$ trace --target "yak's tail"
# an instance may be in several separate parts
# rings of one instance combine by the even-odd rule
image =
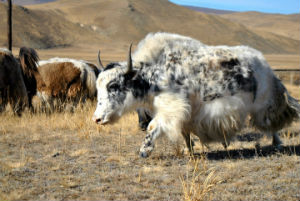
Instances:
[[[96,97],[96,91],[97,93],[96,86],[96,82],[97,78],[95,73],[92,67],[90,67],[90,65],[84,61],[82,61],[83,68],[81,68],[81,79],[84,84],[86,89],[88,93],[88,97],[93,99],[94,98]]]
[[[290,109],[291,110],[298,114],[298,118],[300,118],[300,105],[297,100],[289,95],[287,91],[286,91],[285,95],[287,104]]]
[[[21,47],[19,53],[19,57],[21,66],[24,74],[30,77],[32,77],[34,73],[38,71],[37,67],[38,63],[39,57],[37,53],[34,49],[25,47]]]
[[[261,130],[270,132],[276,132],[281,129],[289,125],[294,121],[300,118],[300,106],[297,100],[290,96],[287,90],[282,83],[278,78],[274,77],[273,81],[273,85],[272,92],[273,90],[273,95],[270,101],[270,104],[266,108],[262,110],[252,117],[252,122],[254,126]]]

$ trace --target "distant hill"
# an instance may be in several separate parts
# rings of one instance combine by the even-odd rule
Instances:
[[[273,14],[250,11],[252,12],[241,12],[222,10],[190,6],[184,6],[193,10],[209,14],[216,14],[220,16],[230,20],[241,24],[252,29],[254,32],[258,31],[262,31],[284,36],[290,38],[297,40],[300,40],[300,14],[292,14],[288,15],[280,14]]]
[[[61,15],[51,10],[34,10],[19,6],[13,5],[13,46],[29,46],[35,48],[49,48],[73,45],[76,41],[86,42],[86,38],[88,38],[88,42],[95,41],[101,39],[94,32],[94,31],[82,28],[80,25],[69,21]],[[0,46],[6,46],[6,41],[7,33],[6,35],[7,25],[6,20],[0,20],[0,28],[1,32],[0,39]],[[7,7],[6,3],[0,3],[0,19],[6,19],[7,15],[6,13]],[[83,35],[87,37],[80,37]]]
[[[28,5],[35,4],[46,3],[51,2],[56,0],[13,0],[13,3],[19,5]]]
[[[184,7],[186,7],[192,10],[209,14],[216,14],[220,15],[225,14],[235,13],[237,11],[223,10],[215,9],[200,7],[190,6],[184,5]]]
[[[239,13],[233,13],[222,15],[221,16],[234,22],[236,22],[244,25],[258,31],[263,31],[268,32],[287,37],[297,40],[300,40],[300,14],[285,15],[277,14],[269,14],[257,12],[243,12]]]
[[[58,45],[74,45],[83,44],[83,45],[104,43],[111,43],[111,46],[122,47],[132,42],[136,43],[143,38],[147,33],[151,32],[164,31],[177,33],[190,36],[210,45],[248,45],[267,53],[299,53],[299,41],[275,34],[262,31],[257,32],[250,29],[243,25],[231,21],[217,15],[209,15],[176,5],[166,0],[102,0],[59,0],[49,3],[26,6],[26,9],[21,7],[16,7],[14,13],[17,13],[14,22],[19,25],[14,28],[16,33],[15,40],[30,44],[31,43],[41,47],[54,47]],[[0,43],[3,41],[0,37]],[[0,28],[4,26],[0,24]]]

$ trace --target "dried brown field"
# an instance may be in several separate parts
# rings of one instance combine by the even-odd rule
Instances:
[[[267,60],[272,67],[272,68],[277,69],[300,69],[300,55],[290,54],[291,55],[281,54],[267,54],[265,56]]]
[[[183,150],[185,144],[173,145],[166,139],[158,140],[155,150],[148,159],[139,158],[138,151],[145,134],[137,128],[137,114],[128,114],[113,125],[97,126],[91,120],[96,103],[89,102],[72,113],[56,113],[49,115],[40,113],[32,114],[25,112],[21,118],[13,116],[9,111],[0,115],[0,200],[300,200],[300,174],[300,148],[299,121],[281,132],[281,137],[284,142],[284,150],[276,152],[270,146],[272,140],[250,129],[245,129],[226,151],[221,144],[212,144],[209,148],[201,146],[200,142],[196,141],[196,156],[192,160]],[[43,50],[39,52],[42,59],[57,56],[58,52],[67,57],[72,57],[95,61],[97,48],[80,51],[69,49]],[[114,55],[111,49],[104,48],[103,59],[106,63],[111,60],[119,60],[126,56],[126,51],[121,51]],[[288,89],[293,96],[300,100],[300,86],[287,84]]]

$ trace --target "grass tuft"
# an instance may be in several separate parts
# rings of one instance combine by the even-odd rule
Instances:
[[[219,177],[218,177],[215,169],[211,168],[207,169],[207,165],[203,166],[205,163],[202,158],[201,160],[197,159],[196,160],[192,160],[190,161],[188,166],[187,167],[188,169],[186,175],[182,176],[180,176],[181,184],[182,184],[183,198],[186,201],[196,201],[211,200],[212,198],[210,195],[210,193],[214,188],[217,185],[222,182],[221,181]],[[200,169],[199,164],[203,164]],[[190,169],[192,169],[192,172],[190,176],[190,173]]]

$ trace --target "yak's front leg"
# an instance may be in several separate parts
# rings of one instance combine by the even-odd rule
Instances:
[[[156,119],[153,119],[149,124],[147,128],[147,134],[142,145],[140,149],[140,156],[144,158],[148,157],[154,148],[154,143],[157,138],[162,134],[162,130],[158,123],[157,123]]]
[[[145,139],[140,149],[140,155],[143,157],[148,157],[154,147],[154,141],[162,134],[166,134],[172,142],[177,142],[181,135],[184,122],[188,121],[190,117],[190,112],[191,108],[189,104],[184,95],[180,94],[167,93],[163,93],[158,96],[154,98],[154,104],[155,117],[152,119],[147,128],[147,134]],[[189,139],[186,140],[190,141]]]

